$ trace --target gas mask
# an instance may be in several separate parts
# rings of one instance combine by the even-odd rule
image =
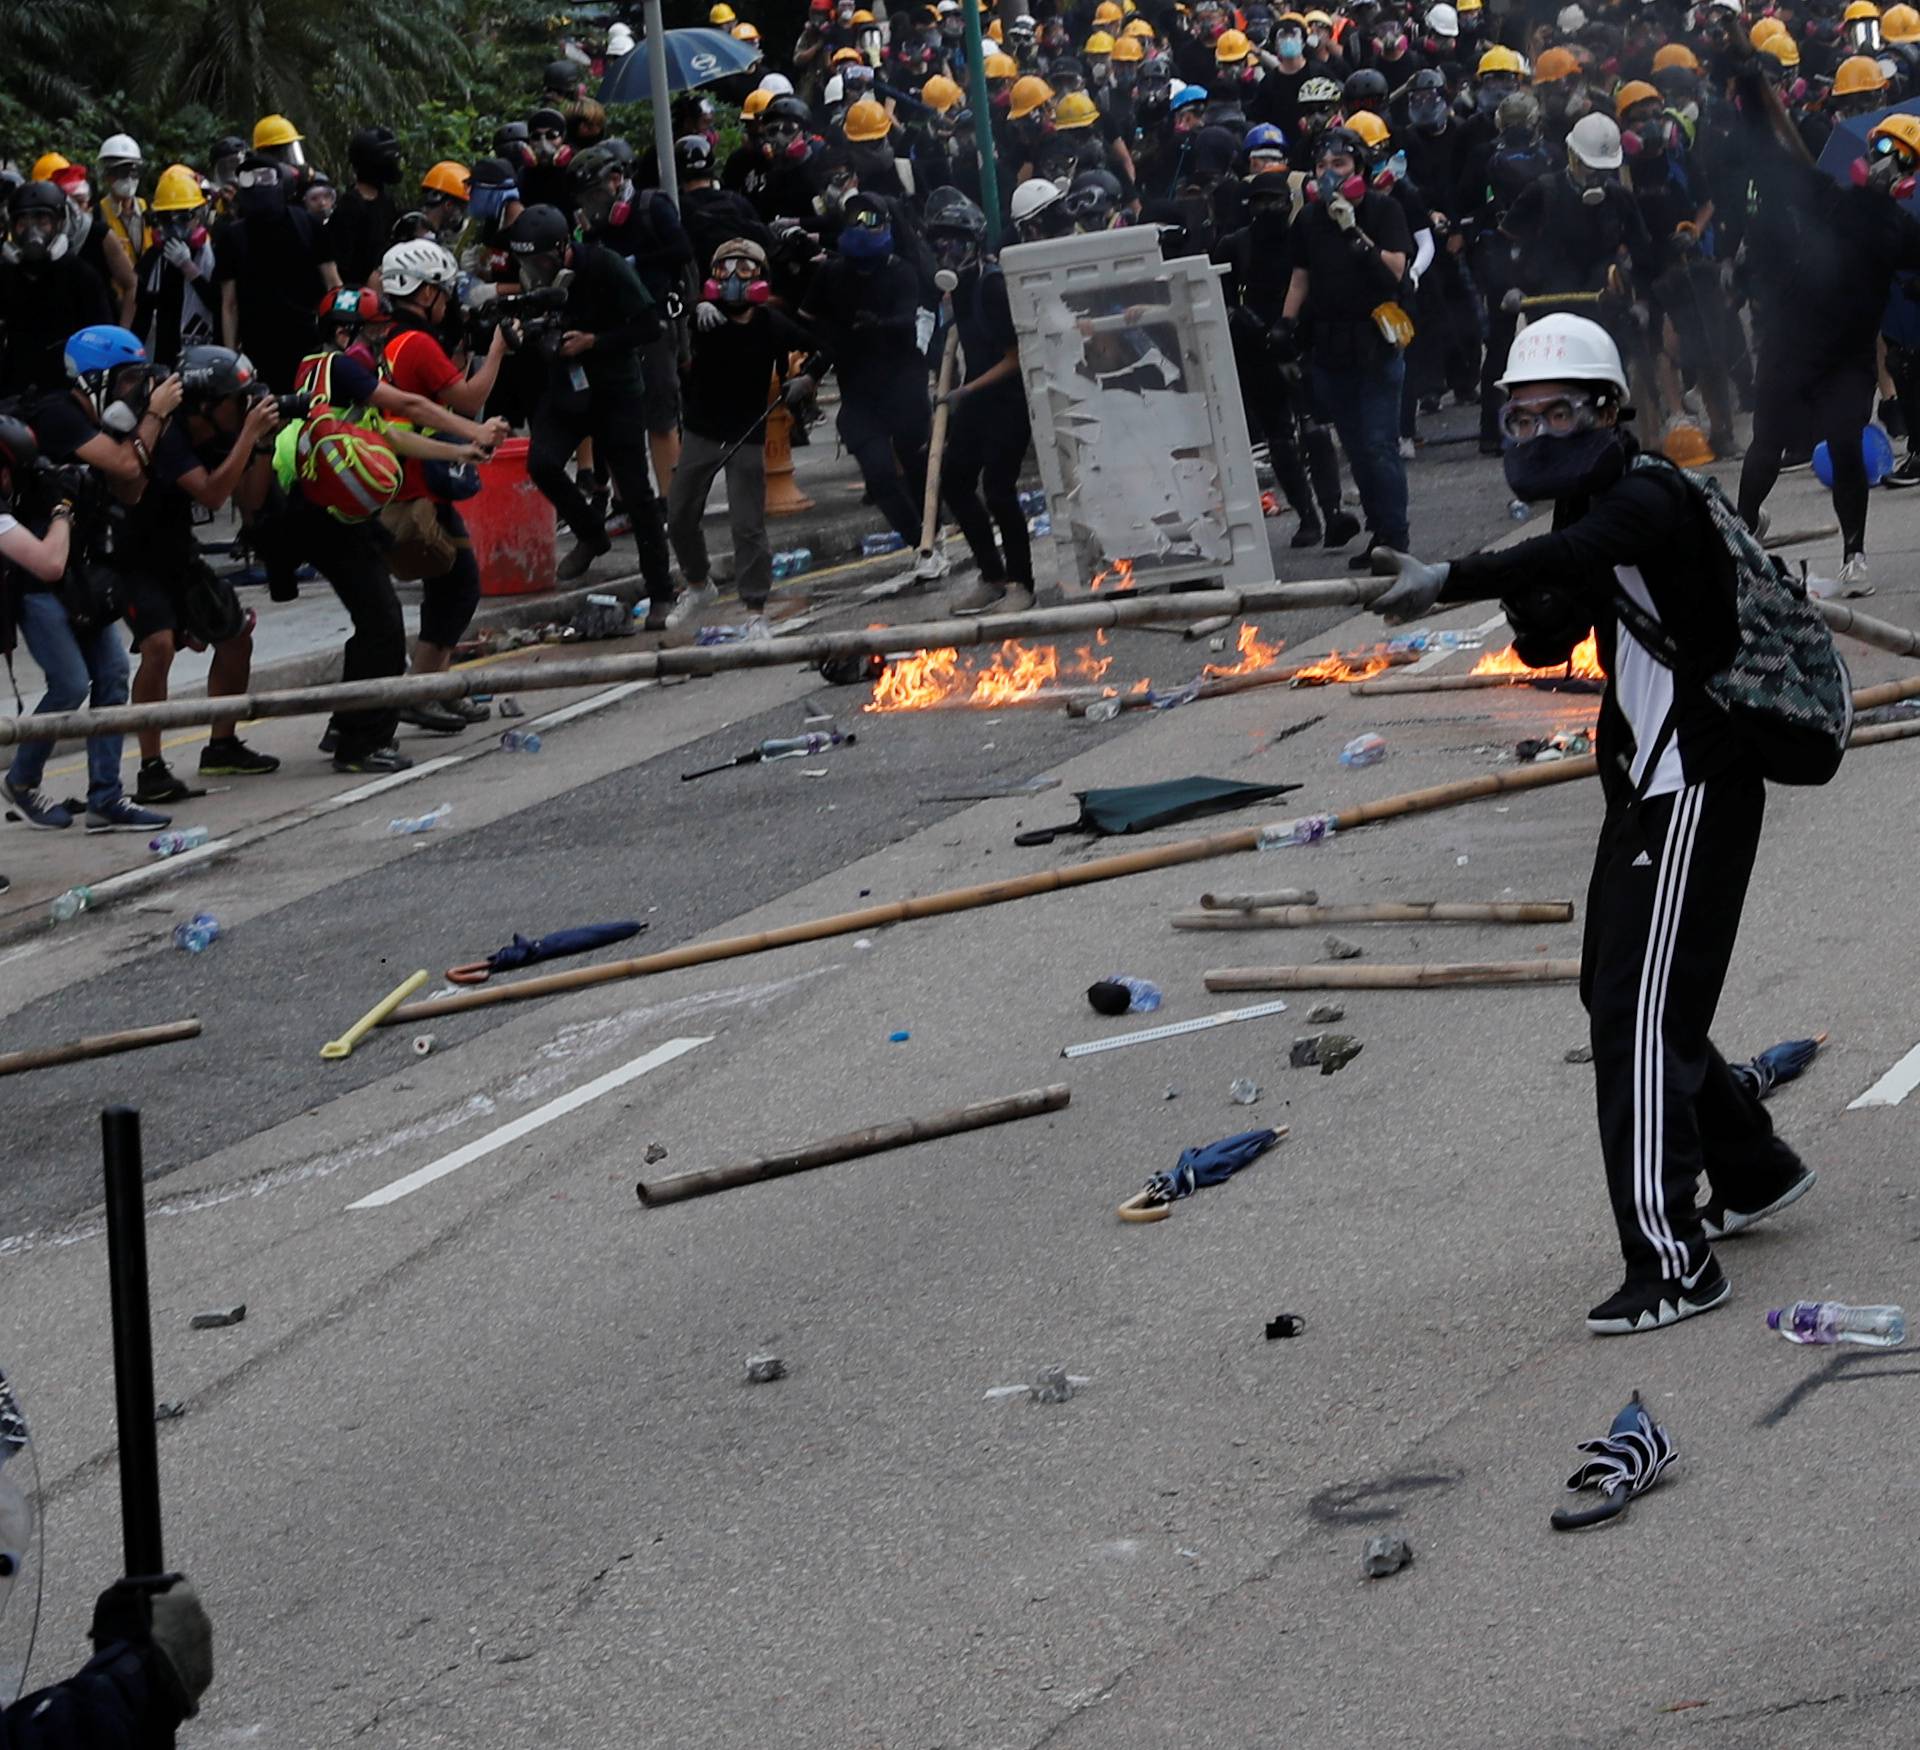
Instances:
[[[580,210],[591,228],[617,230],[624,226],[632,215],[634,192],[633,184],[624,177],[617,182],[605,180],[584,191],[580,198]]]
[[[1898,141],[1886,135],[1871,141],[1868,156],[1854,161],[1849,175],[1854,186],[1868,189],[1898,201],[1907,199],[1915,192],[1917,157]]]
[[[816,214],[823,218],[836,219],[842,217],[847,200],[859,191],[857,178],[846,174],[834,176],[814,199],[813,204]]]
[[[553,164],[557,159],[564,141],[564,133],[548,130],[530,133],[529,142],[536,161],[541,164]]]
[[[1623,152],[1629,157],[1656,158],[1679,149],[1681,141],[1678,125],[1664,115],[1638,120],[1629,128],[1623,129],[1621,138]]]
[[[1571,181],[1578,190],[1582,204],[1590,208],[1596,208],[1606,203],[1608,187],[1618,182],[1614,173],[1589,167],[1576,158],[1569,161],[1568,171]]]
[[[735,309],[764,304],[770,298],[770,287],[764,276],[764,267],[751,257],[742,255],[717,259],[714,264],[715,276],[704,283],[703,296],[709,302]]]
[[[1357,173],[1343,173],[1330,167],[1319,169],[1313,182],[1308,185],[1307,195],[1310,200],[1327,203],[1341,198],[1356,206],[1367,194],[1367,181]]]
[[[937,267],[959,273],[972,264],[977,259],[978,249],[974,238],[964,232],[940,231],[930,235],[929,242]]]
[[[108,387],[100,391],[100,396],[112,395],[112,399],[97,407],[103,429],[118,437],[131,437],[148,408],[154,379],[151,366],[139,365],[115,374]]]
[[[1486,115],[1492,115],[1496,113],[1501,103],[1515,88],[1515,82],[1509,78],[1490,78],[1481,82],[1475,92],[1475,105],[1479,112]]]
[[[36,267],[60,260],[68,251],[68,237],[60,218],[50,213],[33,212],[18,215],[14,218],[12,239],[5,247],[4,255],[8,261]]]
[[[1409,120],[1414,127],[1423,132],[1438,134],[1447,126],[1448,110],[1444,95],[1437,92],[1423,92],[1409,101]]]
[[[196,252],[209,240],[209,232],[204,222],[206,209],[202,207],[186,211],[170,212],[154,216],[155,227],[164,241],[180,241]]]
[[[523,289],[529,291],[540,290],[555,284],[560,270],[559,258],[550,255],[529,254],[515,256],[514,265],[519,282]]]

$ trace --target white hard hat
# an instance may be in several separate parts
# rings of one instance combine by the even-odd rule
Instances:
[[[389,296],[406,297],[424,286],[434,286],[452,292],[458,283],[459,269],[452,255],[439,245],[427,239],[416,239],[395,244],[386,251],[380,266],[382,288]]]
[[[98,151],[98,161],[102,163],[117,161],[141,162],[143,156],[138,145],[129,134],[117,133],[104,139]]]
[[[1611,117],[1593,112],[1581,118],[1573,127],[1566,138],[1570,153],[1590,168],[1598,170],[1617,169],[1622,163],[1624,157],[1619,127]]]
[[[623,22],[617,22],[609,28],[606,46],[606,54],[610,56],[621,56],[631,52],[636,44],[629,26]]]
[[[1616,344],[1601,324],[1577,315],[1555,313],[1529,324],[1515,339],[1508,356],[1505,372],[1496,384],[1504,390],[1539,382],[1583,382],[1608,384],[1624,398],[1629,392],[1625,370]]]
[[[794,86],[788,76],[775,72],[765,74],[759,83],[758,89],[768,92],[777,97],[794,94]]]
[[[1457,37],[1459,33],[1458,13],[1453,5],[1443,3],[1432,6],[1426,14],[1426,24],[1429,31],[1437,37]]]
[[[1062,190],[1054,181],[1036,176],[1018,185],[1011,198],[1010,215],[1012,223],[1018,226],[1063,198]]]
[[[826,83],[822,92],[822,102],[829,106],[839,102],[844,94],[844,78],[836,73]]]
[[[1578,4],[1569,4],[1560,11],[1556,20],[1557,29],[1562,36],[1573,36],[1588,24],[1587,15]]]

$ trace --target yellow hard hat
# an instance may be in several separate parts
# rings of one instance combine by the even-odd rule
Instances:
[[[858,51],[850,47],[843,47],[834,51],[830,58],[830,66],[837,67],[852,64],[864,64],[863,58]]]
[[[1478,12],[1484,10],[1484,0],[1455,0],[1455,9],[1457,13]]]
[[[928,78],[920,92],[921,101],[943,115],[962,102],[963,92],[958,83],[945,74],[935,74]]]
[[[264,150],[302,142],[304,137],[285,115],[269,114],[258,119],[253,127],[251,144],[254,150]]]
[[[1304,15],[1304,21],[1310,26],[1331,29],[1333,24],[1333,19],[1325,10],[1308,10]]]
[[[1347,117],[1343,124],[1346,130],[1358,136],[1370,150],[1376,149],[1388,139],[1390,131],[1385,121],[1375,112],[1360,110]]]
[[[1091,97],[1083,91],[1070,91],[1060,98],[1053,119],[1056,131],[1068,131],[1091,126],[1098,120],[1099,110]]]
[[[1524,65],[1518,53],[1503,45],[1495,44],[1485,50],[1476,66],[1476,77],[1484,77],[1490,74],[1501,73],[1518,75],[1524,73]]]
[[[1669,43],[1662,46],[1655,54],[1651,69],[1656,72],[1680,68],[1696,73],[1701,71],[1700,63],[1691,48],[1681,43]]]
[[[1139,40],[1153,40],[1155,33],[1153,26],[1146,19],[1132,18],[1123,27],[1123,36]]]
[[[206,204],[206,195],[198,175],[186,165],[174,164],[163,170],[156,184],[150,207],[155,212],[189,211]]]
[[[1125,15],[1116,0],[1101,0],[1094,13],[1092,23],[1098,28],[1121,23]]]
[[[1027,75],[1016,80],[1010,95],[1009,115],[1011,119],[1021,119],[1053,100],[1054,92],[1046,81],[1034,75]]]
[[[1111,56],[1116,46],[1114,37],[1103,30],[1097,30],[1088,37],[1083,45],[1083,54]]]
[[[721,0],[718,4],[711,6],[709,14],[709,25],[717,27],[732,25],[736,20],[737,15],[731,6]]]
[[[440,161],[432,166],[422,179],[421,189],[464,200],[469,197],[470,173],[467,167],[454,161]]]
[[[741,21],[732,27],[730,34],[736,40],[757,44],[760,40],[760,33],[751,22]]]
[[[1843,15],[1843,23],[1863,22],[1882,19],[1881,9],[1871,0],[1850,0]]]
[[[1537,85],[1549,84],[1578,74],[1581,69],[1577,57],[1566,47],[1554,46],[1542,51],[1535,65],[1532,81]],[[1502,67],[1500,71],[1516,71],[1519,69]],[[1500,51],[1489,49],[1488,56]],[[1481,65],[1484,72],[1486,56]]]
[[[1790,69],[1799,67],[1801,60],[1800,50],[1797,42],[1790,33],[1784,33],[1772,38],[1762,45],[1762,51],[1774,57],[1782,66]]]
[[[876,22],[875,16],[870,10],[864,8],[856,10],[853,14],[850,22],[855,25],[872,24]]]
[[[1695,468],[1707,465],[1715,460],[1715,454],[1707,438],[1697,425],[1689,421],[1677,421],[1662,438],[1660,450],[1671,463],[1684,468]]]
[[[1145,51],[1139,38],[1132,36],[1123,36],[1116,42],[1112,57],[1114,61],[1121,63],[1137,63],[1145,60]]]
[[[1834,95],[1843,97],[1878,91],[1886,87],[1887,79],[1875,58],[1864,55],[1852,55],[1842,61],[1835,72],[1832,90]]]
[[[1869,144],[1883,136],[1897,140],[1916,156],[1920,156],[1920,119],[1909,113],[1895,113],[1886,117],[1871,129],[1868,136]]]
[[[891,131],[891,122],[884,105],[871,98],[862,98],[851,106],[845,118],[844,129],[847,139],[857,143],[867,143],[885,139]]]
[[[1777,16],[1766,16],[1756,21],[1752,26],[1749,33],[1750,45],[1756,49],[1764,48],[1772,37],[1790,34],[1786,26]]]
[[[1229,29],[1222,32],[1215,44],[1215,58],[1217,63],[1228,64],[1243,61],[1252,51],[1251,39],[1239,29]]]
[[[984,34],[987,38],[998,44],[1004,42],[1004,32],[1001,20],[996,17],[989,23]]]
[[[741,107],[742,116],[746,119],[752,119],[760,115],[773,100],[774,92],[762,89],[756,89],[746,95]]]
[[[1906,4],[1897,4],[1888,8],[1881,18],[1882,38],[1889,43],[1920,41],[1920,10]]]
[[[29,180],[35,182],[48,181],[59,171],[71,168],[70,160],[58,152],[49,151],[36,160],[33,166]]]
[[[1657,87],[1644,80],[1630,80],[1621,85],[1615,95],[1616,118],[1623,117],[1631,108],[1646,101],[1663,102],[1662,95]]]
[[[1019,74],[1018,64],[1013,58],[1003,53],[994,53],[986,56],[984,64],[984,75],[989,80],[1018,78]]]

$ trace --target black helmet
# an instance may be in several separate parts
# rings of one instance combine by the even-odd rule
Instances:
[[[571,160],[568,168],[572,180],[578,188],[588,188],[616,171],[624,173],[631,167],[634,155],[630,145],[622,139],[615,138],[601,141],[577,153]]]
[[[763,126],[778,121],[794,122],[804,130],[812,126],[813,117],[809,106],[797,96],[783,95],[775,98],[767,105],[760,118]]]
[[[571,228],[566,218],[557,208],[545,204],[526,207],[508,229],[505,238],[509,252],[517,257],[537,255],[557,255],[565,249],[571,237]]]
[[[1409,88],[1412,93],[1435,92],[1443,94],[1447,91],[1447,82],[1444,74],[1437,68],[1428,67],[1422,69],[1414,75]]]
[[[257,371],[246,355],[223,346],[197,345],[186,348],[180,358],[178,372],[184,393],[192,400],[203,403],[249,392],[259,380]]]
[[[572,95],[578,88],[584,69],[581,64],[568,59],[562,59],[548,63],[543,72],[543,89]]]
[[[217,163],[222,159],[243,157],[249,149],[247,141],[236,134],[217,138],[210,149],[209,164]]]
[[[397,218],[389,233],[389,245],[437,237],[437,229],[432,220],[417,209],[402,214]]]
[[[961,233],[977,240],[985,236],[986,222],[983,210],[959,188],[944,185],[929,194],[924,216],[924,229],[930,235],[937,231]]]
[[[1348,106],[1365,102],[1386,103],[1391,93],[1385,75],[1375,68],[1362,68],[1348,76],[1342,89],[1343,102]]]
[[[534,131],[564,133],[566,128],[566,117],[557,109],[547,106],[542,106],[530,111],[522,137],[526,137]]]
[[[400,162],[400,150],[397,137],[392,129],[382,125],[358,129],[350,137],[348,149],[349,164],[360,179],[375,183],[397,179]]]
[[[1357,165],[1364,166],[1370,161],[1370,149],[1361,135],[1344,126],[1330,128],[1322,132],[1314,143],[1315,161],[1336,152],[1343,153],[1353,158]]]
[[[714,147],[701,133],[679,137],[674,144],[674,160],[676,172],[681,176],[707,176],[711,171],[714,160]]]
[[[22,479],[37,463],[40,452],[35,434],[27,424],[18,418],[0,415],[0,467],[10,471],[15,491]]]
[[[501,157],[484,157],[475,162],[470,171],[470,188],[508,188],[516,186],[516,178],[511,166]]]
[[[1078,229],[1105,230],[1123,200],[1123,190],[1117,177],[1105,169],[1091,168],[1082,171],[1073,178],[1064,202],[1065,209]]]
[[[15,193],[9,207],[10,214],[15,218],[28,213],[44,213],[64,220],[67,210],[67,198],[59,186],[50,181],[28,182]]]
[[[525,121],[514,121],[505,123],[495,130],[492,143],[496,154],[504,158],[514,155],[516,147],[521,153],[525,151],[529,136],[529,127]]]

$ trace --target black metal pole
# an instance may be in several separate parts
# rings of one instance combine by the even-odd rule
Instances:
[[[125,1569],[127,1577],[154,1576],[164,1572],[142,1163],[138,1112],[118,1105],[104,1109],[101,1116]]]

